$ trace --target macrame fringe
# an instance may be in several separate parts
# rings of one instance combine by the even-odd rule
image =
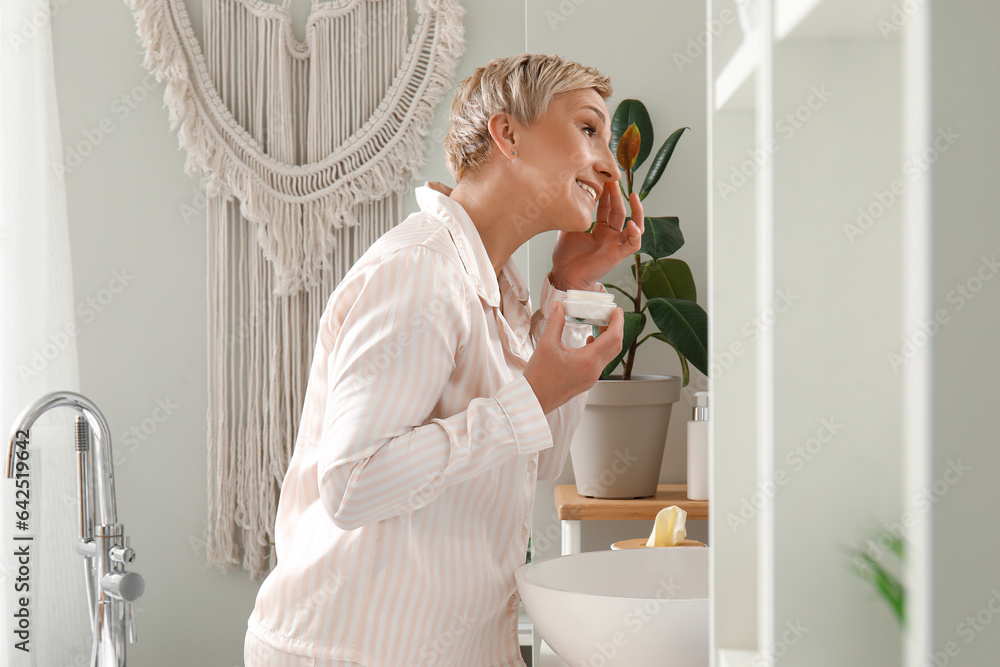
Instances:
[[[316,332],[328,298],[356,257],[401,219],[402,207],[400,198],[390,198],[360,207],[358,225],[340,230],[334,264],[339,270],[324,273],[320,285],[289,296],[277,296],[271,288],[275,274],[240,216],[238,203],[216,198],[210,200],[208,239],[211,275],[207,291],[210,305],[209,338],[209,385],[224,392],[211,391],[208,425],[209,457],[209,529],[208,548],[210,562],[223,568],[241,567],[260,580],[274,565],[273,528],[280,485],[290,459],[304,401]]]
[[[417,0],[418,25],[408,42],[405,0],[361,0],[338,6],[314,5],[304,45],[293,38],[285,9],[260,0],[205,0],[205,54],[195,38],[182,0],[129,0],[145,53],[144,66],[167,85],[164,97],[171,125],[187,154],[185,171],[200,175],[207,195],[208,277],[208,561],[224,569],[242,567],[259,580],[274,566],[273,534],[279,490],[292,452],[303,405],[319,319],[332,292],[349,268],[377,238],[402,219],[401,195],[423,163],[423,144],[436,106],[447,91],[465,43],[458,0]]]
[[[191,175],[201,174],[207,195],[238,198],[242,216],[257,226],[257,239],[267,259],[275,265],[278,294],[289,294],[317,283],[319,273],[326,269],[337,229],[357,223],[351,211],[360,204],[403,193],[415,171],[424,165],[423,138],[427,136],[436,106],[448,91],[464,46],[463,11],[457,0],[418,0],[416,5],[420,18],[406,61],[375,113],[340,150],[314,163],[302,165],[280,162],[262,152],[258,142],[233,121],[209,76],[182,0],[128,0],[145,54],[143,65],[161,81],[168,80],[164,97],[172,129],[177,130],[180,146],[188,151],[184,169]],[[267,14],[260,4],[250,6]],[[340,14],[344,9],[327,9]]]

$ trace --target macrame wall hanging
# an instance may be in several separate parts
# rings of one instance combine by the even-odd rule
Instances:
[[[448,91],[465,42],[459,0],[418,0],[416,27],[408,36],[407,0],[348,0],[314,3],[307,23],[305,44],[293,38],[288,8],[260,0],[204,0],[204,51],[194,35],[183,0],[129,0],[145,55],[144,66],[167,83],[165,97],[171,124],[187,154],[185,171],[200,174],[207,195],[209,332],[208,479],[208,561],[222,567],[241,566],[259,580],[274,566],[273,527],[279,489],[294,444],[320,315],[338,281],[374,240],[401,220],[401,196],[423,159],[423,142],[437,104]]]

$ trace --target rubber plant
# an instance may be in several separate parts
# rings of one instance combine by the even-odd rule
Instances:
[[[696,286],[689,266],[682,260],[670,257],[685,244],[678,217],[646,215],[640,250],[634,256],[634,263],[631,269],[636,285],[634,293],[614,284],[605,284],[606,288],[615,289],[632,301],[633,311],[625,313],[622,351],[603,371],[600,379],[606,379],[624,362],[622,379],[630,381],[637,348],[652,337],[672,346],[679,356],[683,377],[681,386],[687,386],[690,378],[689,363],[707,375],[707,313],[697,303]],[[654,143],[653,127],[645,106],[640,100],[626,99],[619,104],[612,120],[612,137],[610,146],[623,173],[623,181],[619,185],[627,203],[637,181],[637,171],[651,154]],[[687,128],[683,126],[668,137],[652,160],[638,192],[640,201],[646,198],[659,181],[670,160],[679,139]],[[640,338],[648,320],[652,319],[657,330]]]

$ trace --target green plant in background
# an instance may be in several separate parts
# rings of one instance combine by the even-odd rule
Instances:
[[[632,273],[636,281],[635,295],[614,284],[605,284],[629,298],[633,304],[633,311],[625,313],[623,347],[621,352],[603,371],[600,379],[607,379],[624,359],[623,380],[630,380],[637,347],[650,338],[656,338],[672,346],[679,356],[683,375],[683,387],[689,383],[689,363],[707,375],[707,314],[697,303],[696,289],[690,268],[684,261],[669,257],[685,244],[677,217],[659,217],[646,215],[641,247],[634,257]],[[632,193],[637,170],[649,156],[653,147],[653,129],[647,110],[641,101],[627,98],[619,104],[612,120],[612,138],[610,146],[624,175],[625,184],[619,183],[626,201]],[[660,179],[683,132],[690,128],[680,128],[668,137],[653,159],[639,190],[639,199],[643,201]],[[647,322],[647,312],[659,330],[640,338]],[[651,258],[643,263],[642,254]]]
[[[848,552],[852,558],[855,570],[862,579],[869,582],[876,592],[888,605],[901,627],[906,625],[906,590],[899,577],[881,563],[881,554],[877,558],[868,550],[853,548]],[[883,543],[887,544],[888,553],[894,554],[901,567],[905,557],[905,546],[902,538],[887,530],[883,530],[869,539],[869,544],[874,544],[880,548]]]

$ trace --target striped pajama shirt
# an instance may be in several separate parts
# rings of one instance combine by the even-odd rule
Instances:
[[[564,296],[545,279],[539,312],[532,313],[528,289],[510,258],[497,276],[472,220],[457,202],[425,186],[415,190],[420,210],[376,241],[350,270],[332,294],[321,320],[296,444],[282,486],[276,520],[277,565],[262,584],[248,626],[246,665],[362,665],[366,667],[496,667],[522,664],[516,633],[518,604],[513,571],[524,562],[537,479],[556,479],[564,464],[573,432],[585,406],[586,392],[545,415],[523,373],[554,300]],[[566,326],[562,342],[573,348],[583,347],[591,328]]]

